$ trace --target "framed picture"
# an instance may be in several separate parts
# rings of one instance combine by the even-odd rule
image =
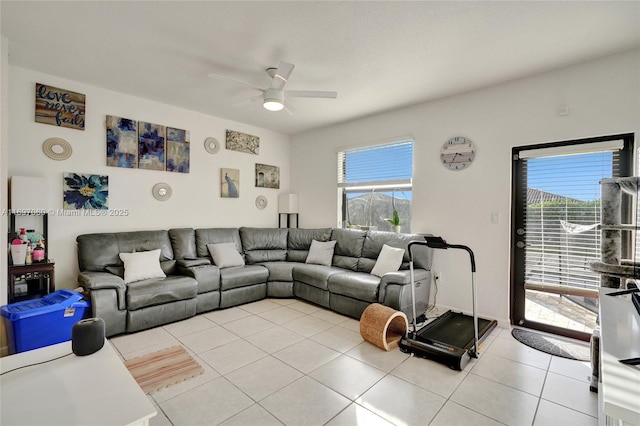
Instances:
[[[280,171],[279,167],[275,166],[268,165],[256,163],[255,168],[255,186],[265,188],[271,188],[280,189]]]
[[[181,173],[189,173],[190,163],[190,136],[189,131],[170,127],[166,127],[166,170]]]
[[[239,198],[239,179],[240,171],[237,169],[221,168],[221,197],[226,198]]]
[[[66,210],[87,209],[108,210],[108,176],[100,175],[90,175],[74,173],[64,173],[63,190],[63,208]]]
[[[125,118],[107,115],[106,122],[107,166],[129,168],[138,168],[138,162],[137,121]]]
[[[162,171],[165,170],[165,126],[144,122],[138,122],[138,168],[143,169],[158,170]]]
[[[258,155],[259,153],[259,144],[260,142],[259,137],[231,130],[226,130],[226,149]]]
[[[39,83],[36,83],[35,90],[35,122],[76,129],[81,130],[85,130],[85,106],[86,96],[83,94]]]

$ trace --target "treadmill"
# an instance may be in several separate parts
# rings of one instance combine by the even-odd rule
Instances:
[[[474,254],[468,246],[449,244],[440,237],[425,236],[425,242],[419,241],[413,241],[408,244],[413,315],[413,330],[408,332],[401,340],[399,344],[401,351],[440,362],[455,370],[463,370],[472,357],[478,359],[480,344],[497,325],[497,321],[478,318],[476,311],[476,291],[475,274],[476,270]],[[425,246],[436,249],[463,249],[469,253],[471,262],[473,306],[473,316],[469,316],[459,312],[448,311],[417,331],[416,324],[416,312],[412,247],[418,245]]]

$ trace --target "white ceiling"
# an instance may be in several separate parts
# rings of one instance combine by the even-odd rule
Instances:
[[[9,64],[189,109],[290,134],[492,85],[634,48],[640,47],[640,1],[559,1],[465,2],[455,1],[301,2],[125,1],[117,2],[5,1],[0,2],[1,34],[9,39]],[[222,74],[265,88],[271,80],[264,70],[284,60],[297,65],[286,86],[292,90],[336,90],[338,99],[294,99],[293,114],[265,111],[259,102],[237,106],[232,105],[260,93],[231,81],[207,78],[208,73]]]

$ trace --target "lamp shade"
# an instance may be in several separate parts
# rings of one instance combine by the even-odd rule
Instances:
[[[37,213],[34,211],[42,211],[49,208],[49,193],[48,182],[46,178],[40,177],[11,176],[11,208],[13,212]]]
[[[278,213],[299,213],[298,198],[298,194],[291,193],[279,194],[278,207]]]

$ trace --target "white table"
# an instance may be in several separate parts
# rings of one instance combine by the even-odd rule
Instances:
[[[39,425],[148,425],[150,418],[157,414],[153,405],[134,380],[109,342],[105,341],[104,347],[96,353],[86,356],[77,356],[72,353],[71,342],[67,342],[5,357],[0,358],[0,372],[4,373],[15,368],[49,360],[70,353],[71,355],[49,362],[12,371],[0,376],[0,422],[1,426],[26,425],[34,426]]]
[[[635,425],[640,426],[640,366],[633,366],[622,364],[617,360],[640,356],[640,316],[631,302],[629,295],[617,296],[607,296],[606,294],[620,289],[601,288],[599,296],[601,336],[600,354],[601,376],[600,396],[606,425]]]

